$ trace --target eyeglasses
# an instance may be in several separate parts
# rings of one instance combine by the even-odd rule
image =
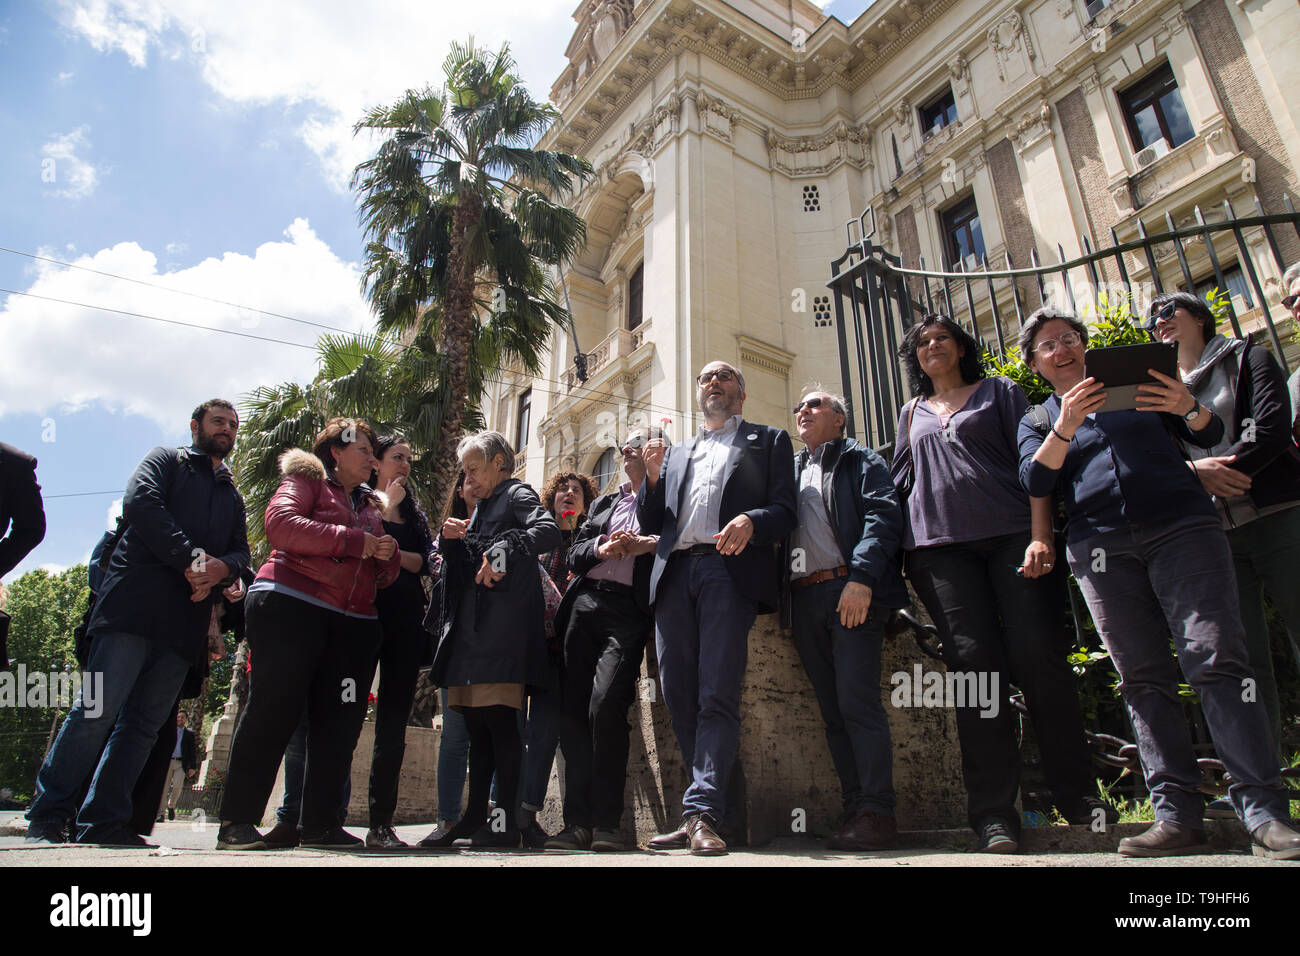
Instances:
[[[637,449],[643,447],[647,441],[646,437],[638,434],[630,436],[621,444],[620,449],[632,448]]]
[[[1054,353],[1058,347],[1073,348],[1079,345],[1082,341],[1081,335],[1072,330],[1064,333],[1057,339],[1049,339],[1038,343],[1032,350],[1036,354],[1045,357]]]
[[[1145,327],[1149,330],[1153,330],[1159,321],[1171,321],[1177,310],[1178,306],[1176,302],[1170,301],[1149,317]]]
[[[792,414],[796,415],[805,407],[812,409],[820,408],[824,404],[825,400],[819,396],[814,397],[801,401],[792,408]]]
[[[724,368],[711,371],[702,372],[697,378],[697,382],[700,386],[704,386],[714,379],[724,383],[729,382],[736,378],[736,374],[734,370]]]
[[[1284,297],[1281,301],[1284,307],[1289,310],[1293,308],[1298,300],[1300,300],[1300,295],[1293,294]]]

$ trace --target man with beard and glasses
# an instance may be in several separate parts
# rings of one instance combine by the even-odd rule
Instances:
[[[649,441],[642,452],[647,475],[638,497],[641,532],[659,535],[649,586],[655,613],[655,632],[661,687],[691,782],[683,798],[683,826],[649,841],[651,850],[688,849],[697,856],[726,853],[726,844],[716,831],[727,805],[727,791],[739,747],[741,687],[746,666],[749,630],[757,613],[775,613],[780,579],[775,549],[795,528],[798,507],[790,436],[782,429],[745,422],[741,415],[746,394],[743,375],[726,361],[706,363],[697,379],[697,401],[706,421],[695,436],[668,450],[662,441]]]
[[[150,846],[130,829],[131,792],[192,664],[202,666],[213,602],[249,563],[244,504],[223,461],[234,448],[238,416],[232,403],[214,398],[195,408],[190,425],[193,443],[190,448],[156,447],[145,457],[128,482],[122,505],[127,528],[118,542],[98,590],[96,605],[89,626],[88,687],[71,711],[39,772],[27,838],[29,842],[63,842],[66,824],[76,814],[77,842],[136,847]],[[91,787],[79,809],[76,802],[80,787],[92,772]]]

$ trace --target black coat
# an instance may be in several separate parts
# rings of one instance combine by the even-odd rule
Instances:
[[[721,527],[742,513],[750,516],[755,532],[742,553],[721,556],[738,592],[756,603],[760,614],[777,611],[780,583],[776,548],[794,529],[797,519],[797,492],[792,468],[793,450],[789,436],[784,430],[742,421],[733,438],[725,471],[719,519]],[[659,481],[653,490],[646,481],[640,490],[638,515],[643,533],[660,535],[650,580],[650,601],[655,601],[658,585],[678,537],[678,518],[685,503],[685,476],[698,436],[667,450]]]
[[[596,554],[598,539],[606,534],[615,507],[621,496],[618,491],[598,497],[592,504],[585,521],[575,537],[569,552],[570,569],[575,576],[565,592],[555,618],[556,633],[562,637],[566,631],[573,604],[581,584],[589,571],[601,563]],[[637,605],[649,617],[651,613],[649,586],[654,557],[652,552],[635,557],[633,567],[633,595]]]
[[[184,575],[195,559],[195,548],[224,562],[235,576],[249,565],[244,504],[226,469],[215,475],[210,457],[196,450],[157,447],[146,456],[128,482],[122,509],[129,526],[117,546],[99,588],[96,606],[89,628],[92,635],[114,631],[133,633],[170,647],[194,664],[206,657],[207,634],[212,604],[222,596],[215,586],[205,601],[190,601],[192,590]]]
[[[545,609],[537,557],[559,545],[561,536],[557,525],[532,488],[516,479],[506,479],[496,486],[488,498],[480,501],[463,539],[438,539],[443,562],[441,631],[430,677],[438,687],[488,683],[520,683],[544,689],[550,681],[544,625]],[[474,583],[484,555],[491,561],[498,554],[505,560],[505,576],[490,588]]]
[[[0,442],[0,537],[0,579],[6,575],[43,540],[46,530],[46,522],[40,490],[35,473],[38,459],[14,447]]]

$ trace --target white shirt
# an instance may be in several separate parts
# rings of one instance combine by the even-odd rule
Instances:
[[[673,550],[681,550],[699,544],[716,544],[714,535],[720,531],[720,509],[727,461],[732,443],[743,417],[738,414],[728,419],[721,429],[711,430],[702,426],[689,461],[684,479],[686,487],[682,511],[679,517],[679,533]]]

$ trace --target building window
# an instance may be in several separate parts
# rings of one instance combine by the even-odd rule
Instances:
[[[527,446],[530,427],[532,397],[531,388],[524,391],[519,398],[515,448],[517,453],[523,453]]]
[[[1085,6],[1086,14],[1089,20],[1095,19],[1098,14],[1110,4],[1110,0],[1087,0]]]
[[[643,321],[643,263],[639,263],[628,281],[628,330],[635,330]]]
[[[804,208],[804,212],[817,212],[821,209],[820,204],[819,187],[814,184],[804,186],[802,191]]]
[[[832,325],[832,316],[829,296],[815,296],[813,302],[813,321],[814,327],[828,327]]]
[[[1254,304],[1249,282],[1239,266],[1235,265],[1223,269],[1223,274],[1229,295],[1233,297],[1241,297],[1248,309],[1254,309]],[[1217,278],[1213,273],[1194,284],[1194,294],[1204,302],[1208,293],[1219,286]]]
[[[943,93],[919,110],[923,138],[929,138],[944,128],[957,122],[957,113],[954,96],[950,88],[946,88]]]
[[[942,228],[949,269],[961,268],[967,271],[977,268],[986,251],[974,195],[941,213]]]
[[[603,492],[614,476],[616,471],[616,453],[614,448],[607,448],[602,454],[594,467],[592,476],[598,489]]]
[[[1127,128],[1135,153],[1151,147],[1158,156],[1184,143],[1195,135],[1171,69],[1167,63],[1119,94]]]

